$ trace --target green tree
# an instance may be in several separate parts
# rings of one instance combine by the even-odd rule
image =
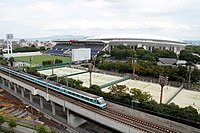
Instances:
[[[152,97],[149,93],[145,92],[143,92],[139,89],[135,88],[132,88],[130,91],[130,92],[132,95],[133,99],[138,101],[141,102],[145,102],[149,101]]]
[[[13,130],[13,128],[17,126],[16,120],[12,119],[11,118],[8,122],[9,127]]]
[[[46,51],[46,50],[44,46],[42,46],[39,48],[41,52]]]
[[[13,66],[13,62],[15,61],[13,57],[10,57],[8,61],[9,61],[11,66]]]
[[[47,133],[47,131],[45,127],[41,125],[36,128],[37,133]]]
[[[0,129],[1,127],[1,126],[5,121],[4,117],[1,115],[0,116]]]
[[[110,89],[110,93],[118,96],[119,95],[125,95],[126,91],[130,89],[125,85],[120,85],[114,84],[116,85],[112,85],[108,88]]]

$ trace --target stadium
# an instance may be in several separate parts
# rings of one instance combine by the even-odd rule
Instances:
[[[181,50],[185,50],[186,43],[180,40],[164,37],[152,35],[136,34],[112,34],[108,35],[103,35],[99,36],[89,37],[83,40],[79,40],[59,41],[54,41],[58,44],[50,50],[45,53],[48,54],[58,55],[67,56],[71,56],[71,51],[72,49],[83,48],[90,48],[91,50],[91,56],[93,57],[97,55],[100,51],[105,50],[111,51],[115,46],[122,45],[128,46],[133,49],[135,49],[141,47],[147,50],[151,50],[151,51],[157,48],[159,48],[163,50],[168,50],[173,51],[177,54],[179,54]]]

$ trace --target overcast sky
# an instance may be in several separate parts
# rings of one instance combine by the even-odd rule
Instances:
[[[144,34],[148,34],[164,36],[179,39],[200,39],[200,0],[0,0],[0,38],[5,38],[5,34],[9,33],[13,33],[16,38],[39,37],[55,35],[84,35],[91,36],[96,35],[121,33]]]

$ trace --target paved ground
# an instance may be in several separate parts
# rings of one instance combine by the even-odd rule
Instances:
[[[192,106],[197,109],[197,110],[200,114],[200,92],[189,90],[185,90],[185,89],[181,91],[171,102],[178,103],[180,107],[185,107],[189,105]]]

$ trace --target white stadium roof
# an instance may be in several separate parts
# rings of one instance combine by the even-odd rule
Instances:
[[[110,34],[108,35],[103,35],[91,37],[87,38],[87,40],[154,40],[167,41],[181,43],[186,43],[182,41],[177,39],[174,39],[166,37],[152,35],[140,34]]]

